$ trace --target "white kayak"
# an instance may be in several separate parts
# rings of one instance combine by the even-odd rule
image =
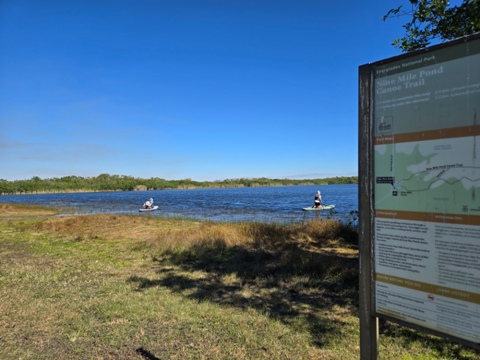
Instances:
[[[322,205],[319,207],[310,207],[304,208],[301,210],[308,211],[317,211],[326,210],[330,210],[335,208],[335,205]]]
[[[153,206],[153,208],[145,208],[139,209],[139,212],[145,212],[154,211],[158,209],[160,207],[158,206]]]

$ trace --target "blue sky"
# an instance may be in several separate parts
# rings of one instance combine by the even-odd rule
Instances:
[[[358,93],[358,66],[397,55],[401,52],[390,44],[393,39],[403,36],[406,17],[382,22],[382,17],[390,8],[405,4],[406,0],[338,1],[194,0],[58,0],[1,0],[0,8],[0,179],[14,180],[59,177],[72,175],[88,177],[104,173],[147,178],[214,180],[261,177],[302,179],[357,175]]]

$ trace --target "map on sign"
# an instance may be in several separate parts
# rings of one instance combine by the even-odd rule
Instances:
[[[375,146],[375,208],[389,210],[412,210],[435,213],[464,214],[480,215],[480,136],[466,137],[385,144]]]

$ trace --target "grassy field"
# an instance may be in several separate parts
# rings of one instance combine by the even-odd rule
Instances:
[[[228,224],[143,216],[98,215],[57,217],[51,210],[33,207],[24,207],[2,204],[0,211],[0,359],[336,359],[359,359],[359,350],[357,233],[355,229],[332,220],[317,221],[288,225],[250,223]],[[381,323],[380,359],[480,359],[480,352],[390,323]]]

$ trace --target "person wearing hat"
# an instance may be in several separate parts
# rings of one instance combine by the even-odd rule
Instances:
[[[318,208],[321,207],[322,199],[320,190],[319,192],[318,190],[315,196],[314,203],[314,208]]]
[[[153,198],[150,198],[150,199],[146,201],[143,205],[143,208],[146,209],[151,209],[153,205]]]

